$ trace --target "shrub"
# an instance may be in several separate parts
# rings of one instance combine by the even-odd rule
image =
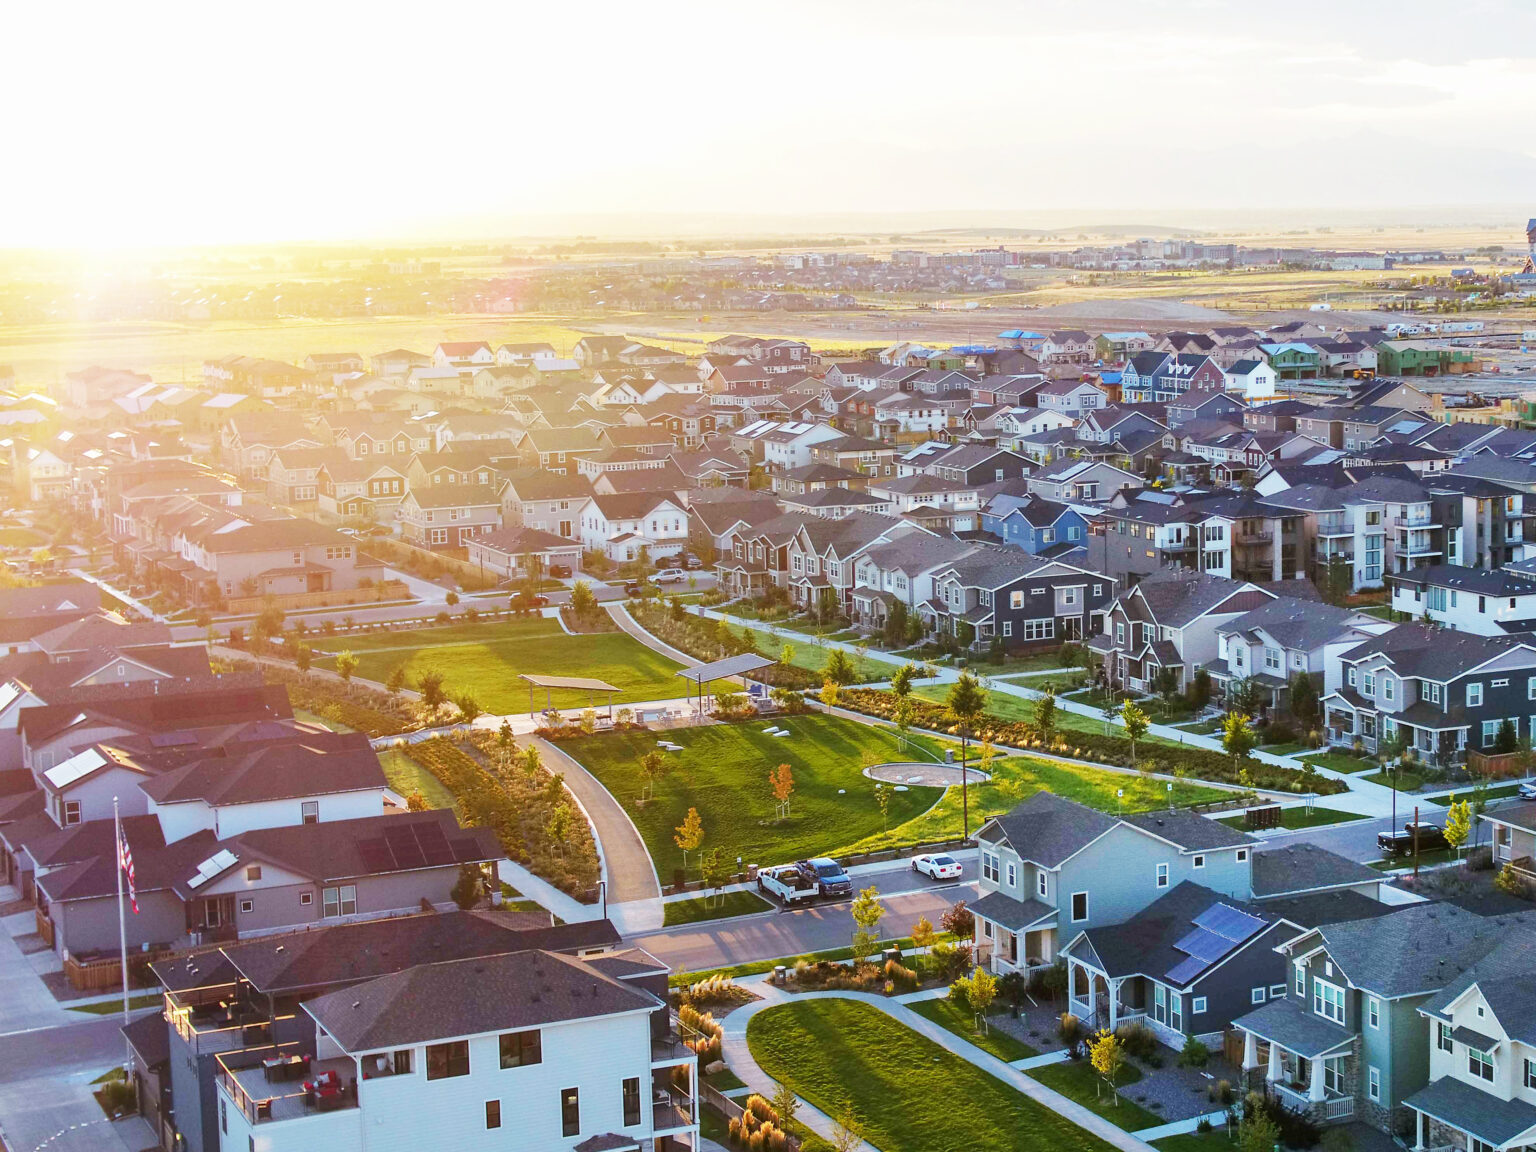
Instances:
[[[939,943],[932,948],[931,957],[936,974],[945,982],[952,982],[965,974],[972,966],[972,947],[967,941],[963,943]]]
[[[1137,1020],[1120,1025],[1115,1032],[1122,1044],[1127,1055],[1137,1059],[1145,1060],[1156,1054],[1157,1044],[1155,1036],[1147,1026]]]
[[[1210,1056],[1209,1048],[1205,1043],[1193,1036],[1188,1036],[1186,1040],[1180,1055],[1180,1063],[1186,1067],[1203,1068],[1208,1063]]]

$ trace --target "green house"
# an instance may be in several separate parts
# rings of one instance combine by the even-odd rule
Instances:
[[[1441,370],[1441,351],[1399,342],[1389,342],[1378,344],[1378,374],[1386,376],[1412,376],[1437,375]]]
[[[1306,344],[1287,343],[1260,345],[1260,351],[1266,356],[1278,379],[1283,380],[1295,380],[1316,379],[1320,373],[1322,355]]]

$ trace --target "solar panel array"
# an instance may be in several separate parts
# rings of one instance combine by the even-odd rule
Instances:
[[[427,821],[415,821],[396,824],[387,828],[382,836],[358,842],[358,849],[365,865],[373,872],[385,872],[446,865],[458,862],[459,855],[447,839],[440,824]]]
[[[224,849],[200,863],[194,876],[187,881],[187,887],[195,889],[222,873],[239,860],[236,854],[226,849]]]
[[[1265,920],[1224,904],[1217,904],[1207,909],[1194,919],[1195,928],[1173,944],[1176,950],[1185,954],[1185,958],[1167,972],[1167,980],[1178,985],[1184,984],[1224,958],[1266,926]]]

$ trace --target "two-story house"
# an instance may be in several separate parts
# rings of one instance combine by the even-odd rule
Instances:
[[[1392,592],[1392,609],[1408,617],[1432,620],[1454,630],[1494,637],[1536,632],[1536,574],[1508,569],[1489,570],[1446,564],[1425,566],[1386,576]]]
[[[1239,680],[1256,685],[1267,707],[1279,712],[1289,710],[1291,685],[1299,675],[1307,674],[1319,696],[1325,685],[1329,657],[1392,628],[1387,622],[1365,614],[1308,599],[1280,596],[1217,627],[1218,656],[1208,670],[1213,681],[1223,690]]]
[[[505,482],[496,484],[431,484],[411,488],[400,502],[397,512],[402,538],[419,547],[431,550],[465,549],[473,538],[494,531],[502,526],[503,490]]]
[[[909,617],[916,616],[919,606],[933,598],[935,577],[947,566],[984,546],[974,542],[925,533],[914,532],[871,547],[856,557],[851,616],[856,626],[871,630],[881,629],[894,604],[900,601]]]
[[[632,561],[644,555],[655,561],[673,557],[687,546],[689,530],[687,506],[675,496],[662,492],[627,492],[608,495],[594,495],[582,509],[579,521],[581,541],[586,549],[598,551],[617,562]]]
[[[1038,555],[1063,545],[1070,547],[1082,546],[1087,539],[1088,521],[1078,510],[1066,504],[1031,494],[1020,496],[997,494],[982,508],[981,529],[1003,542],[1033,555]]]
[[[1030,492],[1058,502],[1090,503],[1107,502],[1119,489],[1140,487],[1142,479],[1132,473],[1102,461],[1082,460],[1063,460],[1030,475],[1026,479]]]
[[[959,559],[935,574],[933,599],[920,606],[920,613],[937,631],[954,635],[960,644],[983,652],[997,639],[1008,652],[1052,647],[1099,633],[1104,608],[1114,599],[1115,582],[1095,572],[1054,561],[1042,562],[1013,549],[991,546]]]
[[[1057,380],[1043,386],[1034,393],[1034,402],[1040,409],[1079,418],[1089,411],[1105,408],[1109,403],[1109,396],[1104,388],[1090,381],[1072,380]]]

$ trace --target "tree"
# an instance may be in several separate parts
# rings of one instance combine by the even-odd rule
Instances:
[[[541,769],[541,757],[539,749],[536,745],[530,744],[523,751],[523,769],[530,781],[537,777]]]
[[[554,806],[546,823],[545,830],[550,839],[554,843],[562,857],[571,833],[574,819],[571,806],[562,800]]]
[[[466,691],[458,696],[454,701],[461,715],[461,720],[467,724],[473,724],[476,718],[483,714],[483,710],[473,695]]]
[[[1035,726],[1043,742],[1049,745],[1054,735],[1056,720],[1057,700],[1054,692],[1048,688],[1035,704],[1034,719]]]
[[[886,911],[878,900],[878,887],[870,886],[860,891],[853,901],[851,914],[856,926],[852,941],[855,963],[873,952],[878,939],[876,930]]]
[[[1315,726],[1319,717],[1320,707],[1317,686],[1307,671],[1297,672],[1290,682],[1289,691],[1290,711],[1305,732],[1310,732]]]
[[[1170,667],[1166,667],[1159,670],[1154,680],[1155,688],[1165,701],[1171,701],[1178,692],[1180,676],[1177,669]]]
[[[1519,751],[1519,739],[1513,723],[1511,719],[1505,718],[1499,724],[1493,747],[1493,754],[1509,754]]]
[[[451,590],[446,593],[445,600],[446,604],[450,607],[456,606],[460,602],[460,598],[457,592]]]
[[[349,650],[342,650],[335,656],[335,670],[342,680],[349,683],[359,665],[359,659]],[[403,685],[404,675],[404,669],[401,665],[397,670],[401,684],[395,685],[396,673],[391,673],[390,682],[386,685],[392,693],[397,693]]]
[[[1212,693],[1212,681],[1209,673],[1206,669],[1202,668],[1196,672],[1187,689],[1187,696],[1192,707],[1198,710],[1203,709],[1210,700]]]
[[[285,615],[282,609],[270,604],[255,616],[252,626],[252,636],[260,642],[281,634],[285,620]]]
[[[645,783],[645,787],[642,800],[647,801],[653,797],[655,784],[664,777],[668,769],[667,762],[660,752],[653,750],[643,755],[640,759],[640,773]]]
[[[769,781],[776,802],[779,819],[786,819],[789,814],[790,799],[795,787],[792,769],[788,763],[784,763],[769,772]]]
[[[822,673],[823,679],[831,681],[840,686],[846,686],[858,679],[858,674],[848,655],[839,647],[833,647],[829,650]]]
[[[882,831],[888,830],[888,820],[890,800],[889,791],[883,783],[876,783],[874,791],[877,805],[882,817]]]
[[[895,712],[895,724],[900,735],[903,748],[905,747],[914,713],[915,706],[909,697],[898,697]]]
[[[386,687],[391,695],[397,696],[406,685],[407,679],[404,663],[394,666],[386,682]],[[338,672],[340,672],[341,653],[337,656]]]
[[[987,1011],[997,996],[997,977],[985,967],[977,966],[971,976],[966,994],[981,1031],[987,1031]]]
[[[429,715],[435,713],[446,701],[444,686],[445,678],[442,672],[434,668],[428,668],[419,673],[416,686],[423,706]]]
[[[704,855],[701,866],[701,879],[706,889],[719,889],[729,882],[730,871],[722,846],[717,845]]]
[[[838,684],[833,680],[829,679],[824,681],[823,686],[819,694],[819,699],[828,710],[836,706],[838,695]]]
[[[769,1104],[778,1118],[778,1127],[788,1132],[792,1127],[794,1119],[800,1108],[800,1101],[791,1087],[785,1082],[779,1082]]]
[[[1243,759],[1257,746],[1259,738],[1252,727],[1249,718],[1246,714],[1234,711],[1227,714],[1223,719],[1221,740],[1224,749],[1233,760],[1234,766]]]
[[[294,646],[294,662],[298,670],[304,674],[308,673],[312,664],[313,652],[309,644],[300,642]]]
[[[933,925],[927,916],[923,916],[911,927],[911,937],[915,946],[921,949],[931,949],[938,938]]]
[[[1271,1152],[1280,1144],[1280,1134],[1278,1127],[1262,1108],[1249,1105],[1245,1105],[1238,1143],[1239,1152]]]
[[[1228,712],[1238,712],[1251,716],[1257,713],[1262,703],[1262,691],[1259,684],[1251,677],[1244,677],[1232,681],[1228,688],[1226,702]]]
[[[1325,602],[1335,606],[1344,606],[1349,596],[1353,591],[1353,574],[1351,566],[1348,561],[1341,557],[1333,557],[1325,566],[1322,573],[1320,592]]]
[[[966,671],[952,686],[946,698],[946,709],[959,728],[962,741],[962,755],[961,760],[962,780],[963,835],[966,839],[969,835],[967,759],[969,738],[976,719],[984,713],[987,701],[986,694],[975,677]]]
[[[839,1114],[834,1125],[831,1144],[834,1152],[855,1152],[864,1143],[864,1126],[851,1104],[847,1104]]]
[[[892,676],[890,682],[890,692],[899,699],[906,699],[911,693],[916,672],[916,667],[909,662],[900,666]]]
[[[782,646],[779,658],[779,662],[782,667],[787,669],[792,666],[796,650],[792,644],[786,643]]]
[[[1131,745],[1132,766],[1136,765],[1136,743],[1145,736],[1150,726],[1150,720],[1147,713],[1127,698],[1122,704],[1119,713]]]
[[[407,797],[407,807],[408,811],[417,812],[428,810],[428,806],[424,797],[420,791],[413,791]]]
[[[1472,815],[1470,802],[1466,800],[1457,801],[1453,796],[1446,815],[1443,834],[1447,842],[1458,854],[1469,838],[1472,830]]]
[[[1090,1041],[1089,1054],[1092,1066],[1110,1090],[1112,1101],[1117,1105],[1118,1097],[1115,1091],[1117,1076],[1124,1062],[1124,1052],[1122,1043],[1112,1030],[1104,1029],[1097,1033],[1095,1037]]]
[[[883,639],[887,648],[899,648],[905,641],[908,622],[908,614],[904,602],[898,600],[892,606],[883,624]]]
[[[451,897],[461,910],[468,910],[474,907],[478,902],[484,887],[483,876],[478,866],[473,864],[462,864],[459,869],[458,878],[450,893]]]
[[[705,833],[701,818],[695,807],[690,807],[683,823],[675,828],[674,842],[683,852],[683,866],[686,870],[688,852],[696,850],[702,845]]]
[[[595,611],[597,604],[596,598],[589,584],[584,580],[578,580],[572,588],[570,602],[573,613],[578,616],[586,616]]]

